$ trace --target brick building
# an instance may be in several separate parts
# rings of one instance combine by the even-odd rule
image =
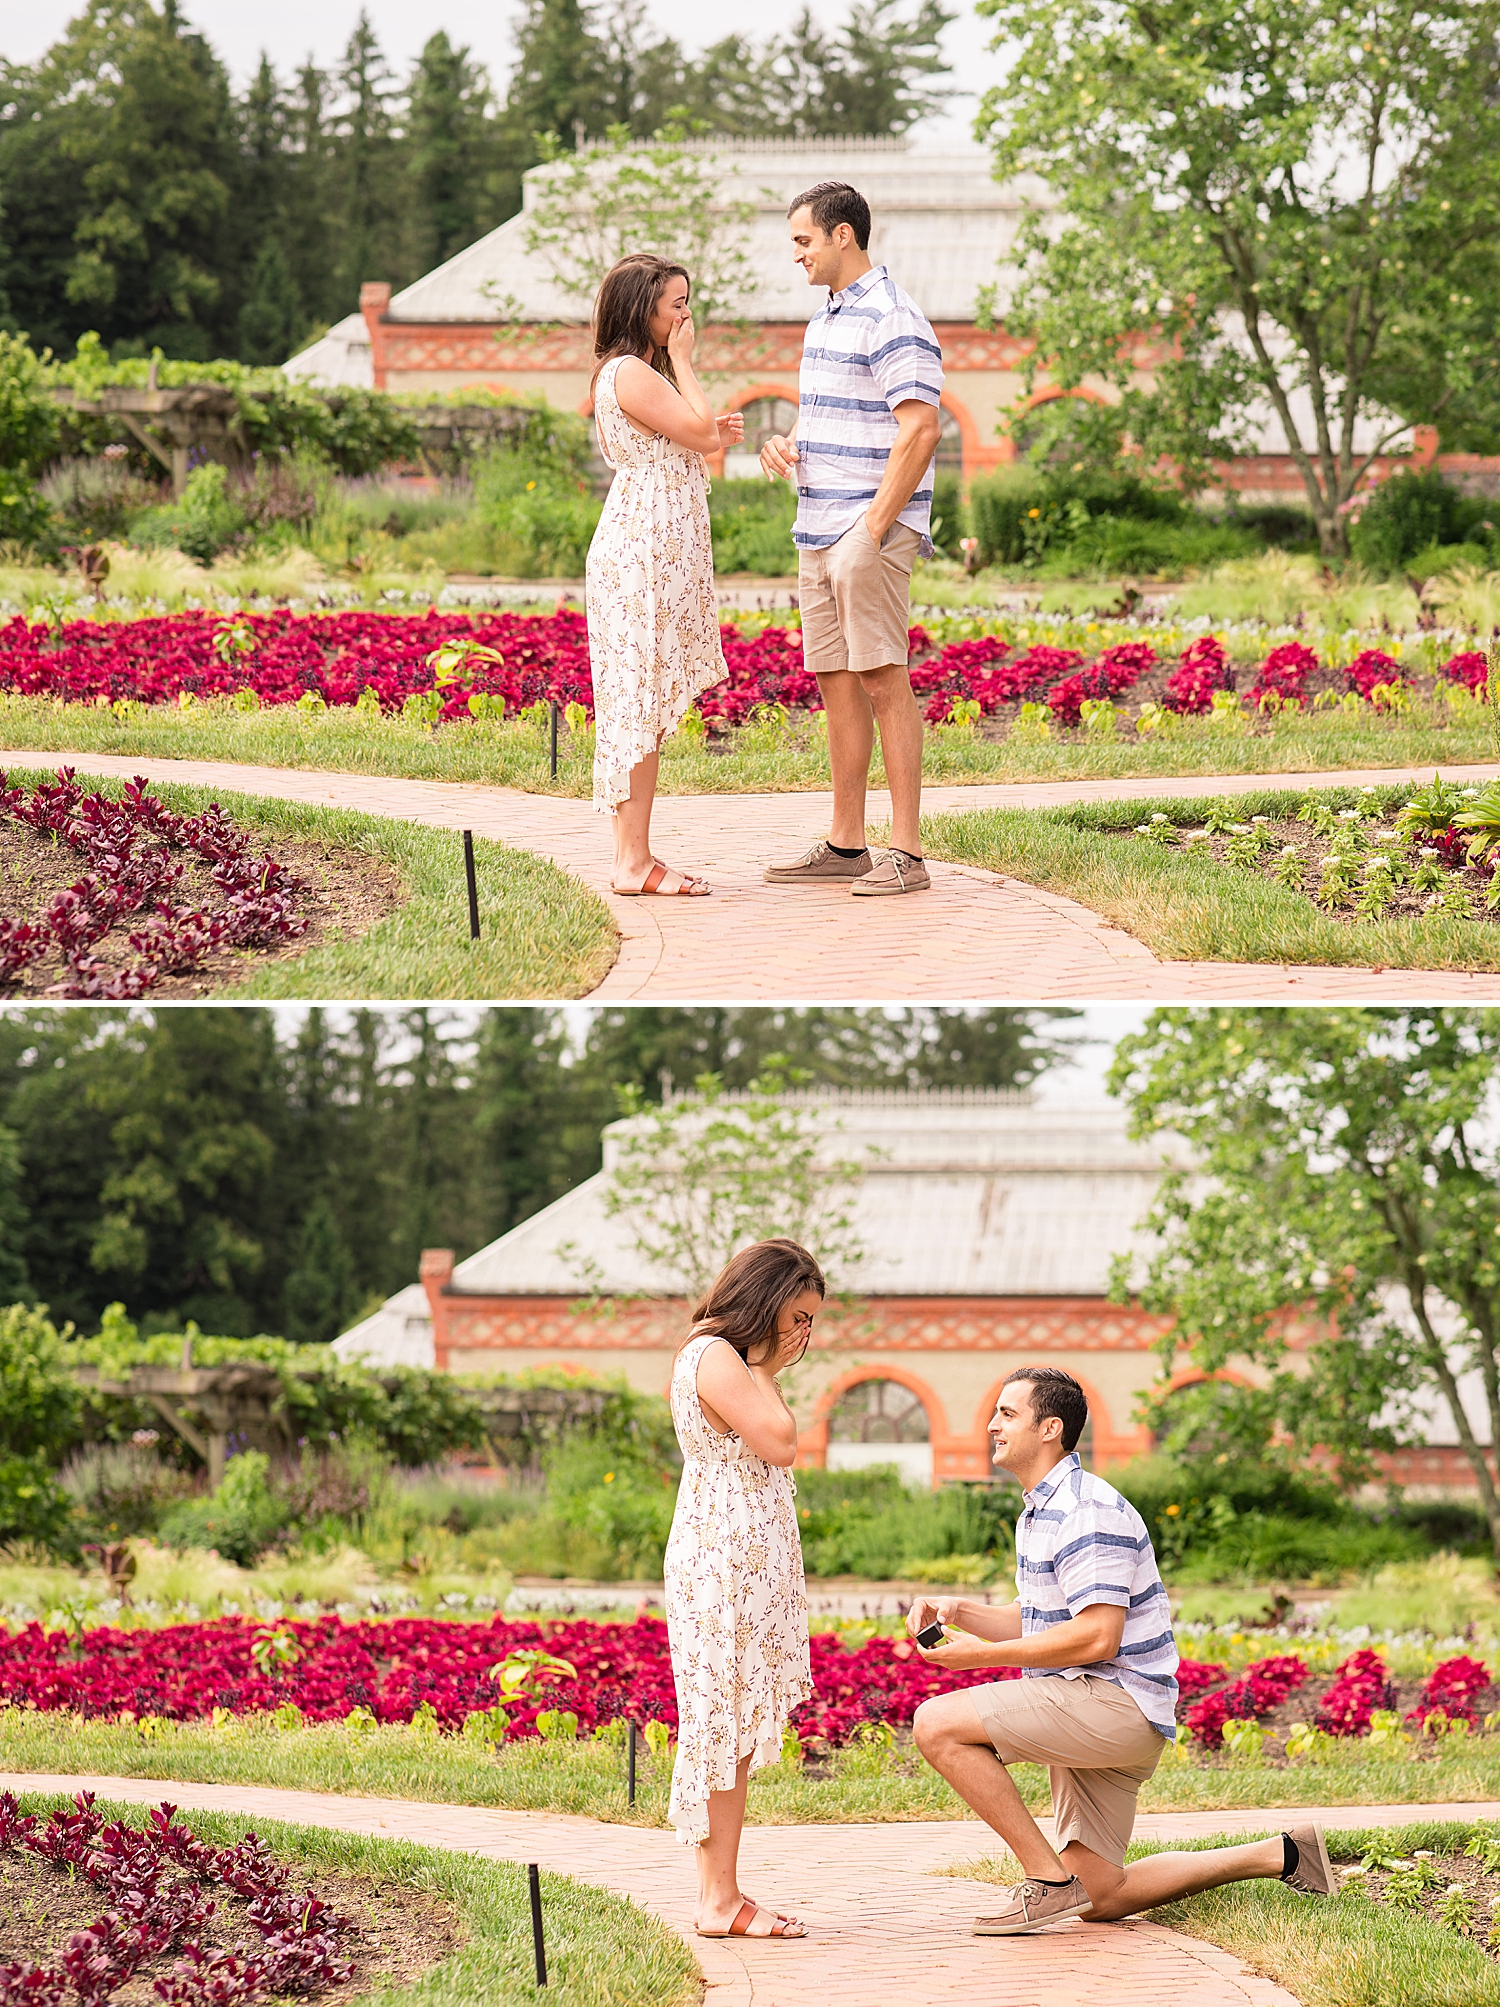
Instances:
[[[715,475],[754,477],[760,442],[792,420],[804,326],[824,298],[792,264],[784,215],[789,198],[822,179],[848,180],[868,195],[875,218],[871,250],[930,316],[943,347],[946,375],[939,463],[968,477],[1013,457],[1013,446],[996,435],[1000,415],[1023,391],[1018,368],[1029,346],[998,326],[981,325],[981,292],[1004,287],[1025,203],[1046,199],[1039,181],[996,182],[982,148],[952,145],[928,153],[903,140],[852,138],[802,141],[715,139],[699,143],[719,175],[724,199],[751,209],[745,248],[756,279],[740,328],[703,331],[700,352],[720,406],[746,415],[746,450],[710,465]],[[542,393],[551,404],[587,414],[593,361],[584,303],[560,286],[543,252],[527,248],[536,204],[553,169],[541,165],[525,175],[522,212],[399,292],[378,279],[363,285],[359,308],[286,365],[289,373],[313,381],[419,394],[478,386]],[[1251,501],[1302,501],[1304,489],[1268,406],[1258,452],[1223,466],[1222,481]],[[1500,486],[1500,460],[1444,455],[1438,463],[1460,485],[1491,491]],[[1439,446],[1435,432],[1418,428],[1379,467],[1431,462]],[[1291,397],[1305,437],[1312,437],[1306,392]],[[1138,351],[1141,370],[1149,372],[1153,353],[1145,342]],[[1042,384],[1035,401],[1058,394]],[[1081,394],[1108,395],[1102,383]],[[1357,434],[1356,451],[1374,441]]]

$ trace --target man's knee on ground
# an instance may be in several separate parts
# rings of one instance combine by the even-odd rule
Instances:
[[[1133,1907],[1125,1893],[1125,1870],[1074,1840],[1059,1850],[1059,1857],[1068,1871],[1082,1881],[1090,1897],[1093,1919],[1100,1921],[1111,1921],[1133,1913]]]

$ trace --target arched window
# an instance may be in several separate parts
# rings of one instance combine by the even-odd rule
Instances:
[[[933,1470],[929,1415],[920,1398],[901,1383],[885,1379],[863,1380],[840,1396],[830,1414],[827,1465],[830,1469],[859,1469],[881,1464],[896,1464],[908,1484],[930,1484]]]
[[[745,436],[741,446],[726,454],[724,479],[762,479],[758,456],[761,448],[771,436],[787,433],[796,421],[798,408],[794,401],[774,396],[765,396],[752,401],[741,408],[745,424]]]
[[[955,415],[946,407],[940,407],[940,437],[936,452],[936,466],[939,472],[962,473],[963,445],[961,429]]]

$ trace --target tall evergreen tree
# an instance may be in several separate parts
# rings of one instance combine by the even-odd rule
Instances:
[[[384,278],[402,282],[408,275],[408,261],[402,250],[398,190],[399,168],[393,77],[366,12],[362,9],[337,74],[343,101],[338,116],[337,174],[340,230],[336,269],[347,310],[357,304],[360,285],[367,279]]]
[[[427,41],[412,75],[406,126],[407,174],[414,255],[420,270],[430,269],[470,243],[501,218],[496,214],[497,172],[496,126],[488,77],[466,49],[456,49],[441,30]]]

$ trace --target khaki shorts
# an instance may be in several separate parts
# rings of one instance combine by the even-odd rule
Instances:
[[[916,531],[897,522],[877,549],[862,517],[830,547],[799,552],[799,592],[806,667],[818,676],[844,670],[861,673],[908,662],[909,579],[921,539]]]
[[[1058,1852],[1075,1840],[1118,1867],[1123,1865],[1134,1822],[1139,1788],[1154,1772],[1167,1743],[1123,1687],[1094,1674],[1075,1677],[1033,1677],[975,1687],[966,1690],[1002,1763],[1033,1762],[1049,1768]]]

